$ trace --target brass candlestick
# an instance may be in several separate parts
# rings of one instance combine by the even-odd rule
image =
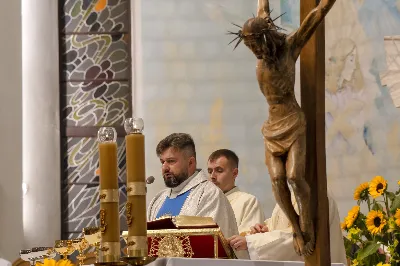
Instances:
[[[100,228],[98,227],[88,227],[83,229],[83,234],[86,241],[88,242],[89,246],[90,246],[94,247],[95,251],[94,252],[96,260],[96,264],[98,261],[99,250],[100,246],[101,236]]]
[[[56,239],[54,248],[56,252],[62,256],[62,259],[68,259],[68,256],[72,254],[75,250],[72,244],[72,241],[70,240],[57,240]]]
[[[47,257],[48,259],[52,259],[56,256],[56,252],[54,248],[52,247],[50,248],[48,248],[47,251]]]
[[[85,251],[88,246],[88,242],[84,239],[86,238],[78,238],[72,240],[72,244],[76,251],[77,250],[79,253],[77,257],[77,258],[79,261],[79,265],[83,265],[83,261],[86,257],[86,256],[83,252]]]
[[[150,257],[146,256],[148,257],[123,257],[122,260],[131,265],[136,266],[141,266],[146,265],[156,260],[158,258],[154,257]]]
[[[145,138],[143,134],[144,124],[142,118],[130,118],[125,120],[124,127],[127,134],[125,138],[126,146],[126,157],[127,187],[126,220],[128,228],[128,235],[126,240],[127,246],[127,255],[121,259],[132,265],[145,265],[155,260],[153,257],[148,257],[147,230],[146,209],[145,155]]]
[[[120,232],[119,209],[119,199],[117,149],[117,131],[112,127],[101,127],[98,132],[99,167],[100,173],[100,192],[99,196],[100,200],[100,228],[101,236],[98,259],[97,265],[125,265],[125,263],[120,261]]]
[[[156,260],[158,258],[154,257],[145,256],[141,257],[132,257],[127,256],[120,258],[127,263],[134,266],[141,266],[146,265]],[[122,236],[125,242],[127,243],[128,241],[128,236],[127,234]]]

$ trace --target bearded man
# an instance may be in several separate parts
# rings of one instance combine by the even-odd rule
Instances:
[[[220,228],[223,235],[227,238],[238,234],[238,228],[233,210],[228,200],[222,191],[216,186],[212,182],[208,181],[208,175],[200,169],[197,169],[196,153],[194,141],[189,134],[181,133],[173,133],[160,141],[156,148],[156,153],[160,160],[163,178],[167,188],[158,193],[150,203],[148,210],[148,222],[166,216],[173,216],[182,215],[206,217],[212,217]],[[248,252],[244,250],[234,251],[237,257],[243,259],[249,259]]]

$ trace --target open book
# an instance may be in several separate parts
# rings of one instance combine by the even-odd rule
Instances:
[[[150,257],[170,257],[205,258],[236,258],[232,249],[227,242],[213,218],[209,217],[203,217],[178,215],[179,216],[164,216],[152,221],[147,222],[148,253]],[[128,236],[128,231],[124,231],[122,235],[125,240]]]
[[[185,229],[206,228],[218,228],[218,226],[211,217],[205,217],[191,216],[179,215],[177,216],[165,216],[155,220],[147,223],[147,230],[175,229]]]

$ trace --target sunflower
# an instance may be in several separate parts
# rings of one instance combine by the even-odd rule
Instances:
[[[360,206],[354,206],[348,213],[347,217],[345,219],[345,223],[347,228],[350,228],[353,224],[357,218],[359,214],[360,208]]]
[[[366,224],[369,231],[374,235],[380,233],[386,224],[386,221],[384,217],[382,212],[380,211],[371,210],[368,214],[366,220]]]
[[[74,266],[74,264],[68,259],[61,259],[57,261],[56,266]]]
[[[347,237],[350,241],[355,242],[357,240],[358,234],[362,231],[358,228],[357,227],[349,229],[347,236]]]
[[[56,266],[56,260],[52,259],[51,259],[45,258],[47,259],[44,259],[43,263],[41,262],[36,262],[36,264],[34,265],[39,266]]]
[[[400,185],[400,181],[398,181],[397,184]]]
[[[358,259],[354,259],[351,263],[352,266],[358,266],[359,264],[357,260]]]
[[[368,191],[369,186],[368,182],[365,182],[361,184],[355,189],[354,196],[354,200],[366,199]]]
[[[395,222],[399,227],[400,225],[400,209],[397,209],[395,215],[394,214]]]
[[[377,263],[377,266],[390,266],[392,265],[385,263],[384,265],[381,261],[378,265]]]
[[[396,222],[394,217],[390,217],[388,220],[387,225],[388,225],[388,229],[387,232],[390,233],[395,231],[396,229],[397,231],[397,227]]]
[[[341,229],[343,230],[347,229],[346,222],[345,221],[341,223]]]
[[[381,176],[377,176],[371,180],[369,186],[369,194],[374,198],[376,198],[382,195],[385,190],[387,186],[387,181]]]
[[[43,263],[38,262],[37,261],[36,266],[74,266],[74,264],[68,259],[61,259],[57,261],[53,259],[44,259]]]

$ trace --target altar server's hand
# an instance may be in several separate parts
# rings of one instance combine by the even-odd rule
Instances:
[[[263,224],[259,224],[260,223],[256,224],[257,225],[251,227],[250,230],[251,230],[251,234],[262,233],[267,232],[269,231],[267,226]]]
[[[248,249],[246,239],[244,236],[235,235],[227,239],[227,240],[232,248],[236,250],[246,250]]]

